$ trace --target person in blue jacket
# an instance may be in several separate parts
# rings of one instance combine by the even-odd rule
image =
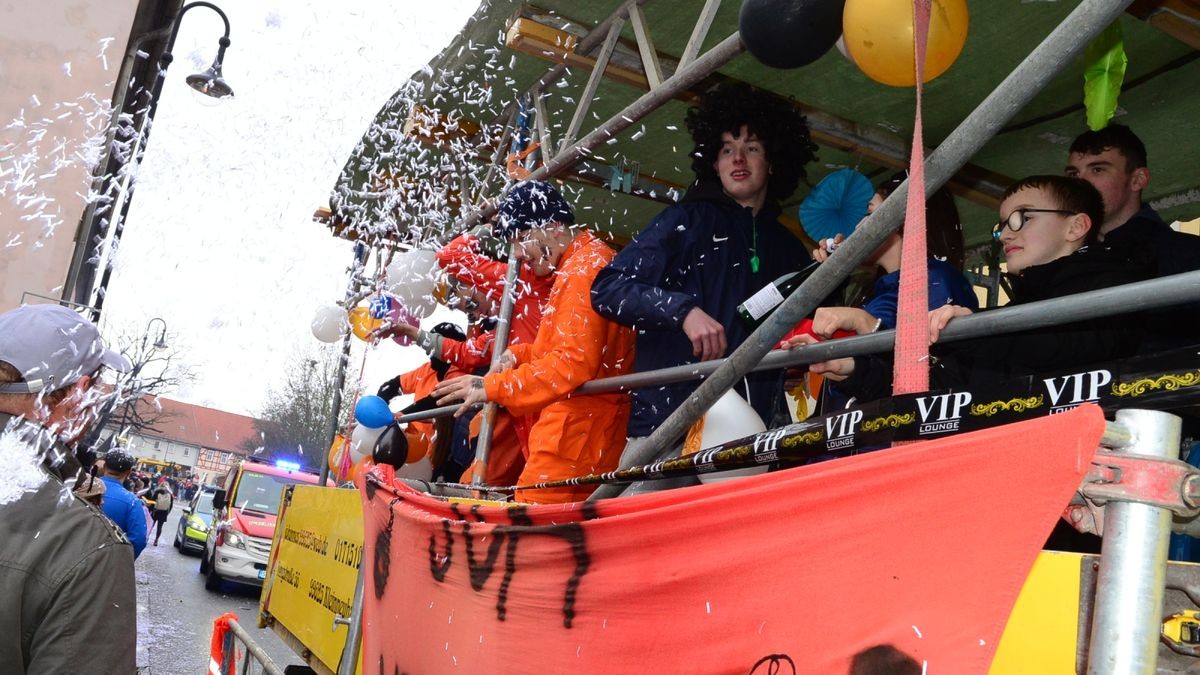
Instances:
[[[815,152],[806,123],[792,102],[740,83],[718,87],[687,112],[686,123],[695,143],[692,168],[697,178],[680,202],[664,210],[598,274],[592,287],[592,306],[601,316],[638,329],[634,372],[639,372],[724,357],[746,339],[752,330],[737,317],[737,306],[773,280],[811,262],[803,242],[780,223],[780,201],[793,194]],[[689,396],[699,383],[689,382],[633,390],[629,437],[646,437]],[[739,391],[769,425],[783,392],[780,370],[749,374]]]
[[[951,193],[943,188],[929,197],[926,203],[926,223],[928,306],[931,311],[949,303],[977,311],[979,302],[971,285],[962,273],[964,261],[964,243],[960,218]],[[847,330],[862,334],[895,328],[898,302],[901,255],[904,227],[888,237],[865,261],[878,267],[881,272],[861,307],[819,307],[813,315],[812,332],[829,339],[837,330]],[[901,171],[880,185],[867,208],[869,214],[904,181],[906,173]],[[830,255],[820,248],[813,251],[814,260],[823,261]],[[840,243],[840,234],[834,241]]]
[[[133,547],[135,560],[146,547],[148,537],[147,513],[146,508],[141,500],[123,486],[123,481],[127,478],[135,463],[133,456],[122,450],[112,450],[105,454],[105,475],[103,479],[105,486],[102,509],[106,516],[122,530]]]

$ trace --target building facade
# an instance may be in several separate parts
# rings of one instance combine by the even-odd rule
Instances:
[[[138,431],[128,431],[117,439],[117,444],[129,450],[145,467],[186,476],[195,476],[204,484],[213,484],[248,453],[242,448],[246,440],[257,437],[255,418],[160,397],[154,401],[144,403],[160,410],[152,428],[145,428]]]

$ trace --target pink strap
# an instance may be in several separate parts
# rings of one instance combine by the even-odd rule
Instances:
[[[897,317],[893,394],[897,395],[929,391],[929,339],[927,262],[924,163],[922,120],[923,77],[932,0],[914,0],[914,42],[916,81],[916,104],[902,252]]]

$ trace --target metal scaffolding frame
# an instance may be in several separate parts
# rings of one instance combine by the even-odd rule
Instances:
[[[814,310],[822,299],[828,296],[841,281],[902,224],[904,206],[909,186],[907,178],[855,231],[855,236],[850,238],[755,330],[706,381],[647,438],[627,449],[623,457],[622,468],[642,464],[679,440],[691,425],[710,408],[717,399],[756,365],[788,331]],[[1096,36],[1118,17],[1131,0],[1084,0],[1013,70],[945,140],[926,161],[926,195],[935,192],[1010,119],[1042,90],[1057,73]],[[612,497],[623,491],[615,486],[603,486],[594,493],[593,498]]]
[[[856,233],[727,359],[588,382],[576,392],[581,395],[704,378],[705,382],[645,442],[626,453],[623,469],[657,459],[735,382],[749,372],[887,350],[895,337],[893,330],[823,343],[785,352],[767,352],[901,223],[908,186],[907,180],[857,229]],[[1159,505],[1137,504],[1116,500],[1108,505],[1105,518],[1106,536],[1089,666],[1091,673],[1145,672],[1154,666],[1170,509]],[[641,8],[646,0],[629,0],[579,42],[582,53],[604,40],[584,93],[594,93],[627,18],[632,22],[650,90],[577,141],[592,95],[583,95],[554,156],[543,98],[546,87],[566,73],[565,63],[553,67],[526,92],[535,110],[544,163],[528,177],[533,180],[558,177],[585,160],[592,150],[735,58],[744,48],[735,32],[702,56],[698,52],[720,0],[706,0],[677,70],[664,80]],[[927,194],[936,191],[1063,67],[1130,4],[1130,0],[1083,0],[927,159]],[[943,342],[1114,314],[1131,305],[1145,310],[1194,300],[1200,293],[1200,271],[980,314],[955,320],[943,333]],[[1117,420],[1138,433],[1109,431],[1105,439],[1134,455],[1169,457],[1178,444],[1178,419],[1153,411],[1122,411]],[[510,251],[507,285],[492,363],[505,349],[517,263]],[[457,231],[466,230],[495,213],[494,201],[459,221]],[[398,418],[404,422],[452,413],[456,405]],[[491,433],[484,432],[478,459],[486,464]],[[593,498],[616,496],[621,489],[602,485]],[[510,135],[516,107],[506,112],[505,141]],[[484,185],[502,162],[503,141]]]

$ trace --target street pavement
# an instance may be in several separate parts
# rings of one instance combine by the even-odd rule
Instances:
[[[181,554],[172,544],[183,506],[177,506],[165,524],[159,546],[154,546],[152,532],[149,545],[135,563],[138,613],[137,663],[140,675],[201,675],[207,671],[213,620],[226,612],[236,612],[239,622],[267,652],[280,668],[290,664],[303,664],[302,659],[283,643],[271,630],[256,628],[259,588],[240,586],[227,582],[220,593],[208,592],[204,586],[204,577],[198,573],[199,556]],[[251,673],[261,672],[252,665]]]

